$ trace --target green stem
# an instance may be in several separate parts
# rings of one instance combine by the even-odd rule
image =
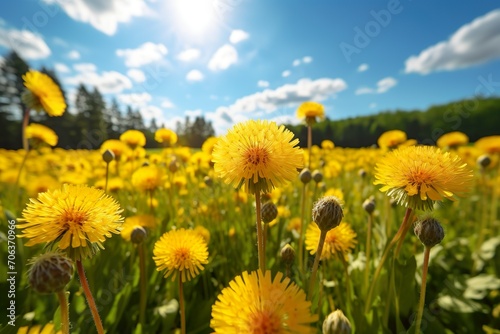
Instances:
[[[255,194],[256,210],[256,216],[257,234],[258,252],[259,268],[264,274],[266,270],[265,265],[264,239],[262,226],[261,209],[261,205],[260,190],[259,186],[256,186]]]
[[[181,278],[179,275],[179,303],[181,319],[181,334],[186,334],[186,326],[185,307],[184,302],[183,283]]]
[[[28,139],[26,135],[26,129],[29,123],[30,113],[30,109],[26,109],[23,117],[22,128],[22,136],[23,146],[24,150],[29,151],[29,144]]]
[[[422,270],[422,276],[420,296],[417,316],[416,321],[415,334],[419,334],[423,315],[423,311],[425,302],[426,286],[428,268],[430,252],[431,248],[429,247],[425,247],[424,254],[424,260]]]
[[[95,302],[88,284],[84,269],[82,264],[80,260],[77,260],[76,263],[77,269],[81,284],[93,318],[98,334],[104,334],[104,330],[101,319],[98,312]]]
[[[307,183],[303,185],[303,186],[301,202],[301,218],[300,222],[299,239],[298,251],[299,257],[299,270],[304,273],[304,258],[303,241],[303,237],[305,225],[305,213],[306,199],[307,187]]]
[[[106,175],[105,182],[105,186],[104,190],[106,194],[107,192],[108,187],[109,171],[109,162],[106,162]]]
[[[322,230],[321,231],[320,236],[314,262],[312,269],[312,273],[310,279],[308,293],[308,300],[312,300],[313,294],[316,278],[318,268],[320,259],[321,257],[324,244],[326,237],[328,231]]]
[[[66,298],[66,291],[62,290],[56,293],[60,304],[61,316],[62,327],[61,328],[63,334],[69,334],[70,332],[69,312],[67,299]]]
[[[348,269],[348,263],[346,262],[344,254],[341,252],[337,253],[342,262],[344,269],[345,273],[345,277],[346,297],[346,311],[348,315],[352,316],[351,309],[351,288],[350,277]]]
[[[139,320],[143,329],[145,324],[145,313],[146,307],[147,291],[146,272],[145,249],[145,245],[146,244],[142,243],[138,245],[139,256],[140,276],[140,307]]]
[[[308,166],[309,170],[311,168],[312,152],[312,128],[309,124],[308,126],[307,141],[309,158],[308,161]]]
[[[370,265],[371,245],[372,224],[373,222],[373,214],[371,213],[369,214],[367,231],[366,244],[366,256],[365,265],[364,282],[364,286],[368,288],[369,273]]]

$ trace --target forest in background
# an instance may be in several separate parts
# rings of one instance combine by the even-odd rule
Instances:
[[[326,119],[313,127],[313,144],[320,145],[322,141],[327,139],[333,141],[336,146],[357,148],[370,146],[377,142],[378,137],[385,131],[396,129],[405,131],[410,139],[414,139],[423,144],[434,144],[441,135],[453,131],[460,131],[468,135],[472,142],[481,137],[500,134],[500,97],[478,97],[432,106],[426,110],[398,110],[382,112],[377,114],[337,120]],[[53,129],[59,136],[58,146],[67,149],[96,149],[107,139],[115,139],[126,130],[135,129],[143,131],[147,139],[146,148],[156,148],[159,144],[154,141],[154,132],[163,126],[153,118],[150,124],[146,125],[140,111],[129,106],[122,110],[114,98],[108,105],[98,89],[79,84],[73,103],[73,111],[64,113],[62,117],[49,117],[45,114],[34,115],[31,121],[43,124]],[[31,66],[16,53],[11,51],[0,66],[0,144],[0,148],[13,149],[21,149],[21,110],[25,109],[20,97],[24,89],[22,75],[28,71]],[[178,122],[176,128],[180,144],[196,148],[201,146],[204,141],[215,133],[212,124],[203,117],[199,116],[193,119],[185,117],[184,122]],[[302,146],[307,142],[307,128],[303,125],[286,125],[299,139]],[[67,100],[64,88],[54,70],[42,67],[40,71],[52,77],[54,81],[60,85]]]

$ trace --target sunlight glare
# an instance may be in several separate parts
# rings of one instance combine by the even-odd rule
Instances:
[[[174,2],[174,14],[178,25],[182,31],[190,34],[197,35],[207,32],[214,24],[215,19],[214,10],[212,6],[212,1],[206,0],[178,0]]]

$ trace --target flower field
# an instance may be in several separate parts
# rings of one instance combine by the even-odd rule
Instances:
[[[0,150],[1,240],[2,309],[9,312],[0,322],[2,333],[412,333],[499,333],[500,323],[500,160],[500,136],[485,137],[472,144],[463,133],[450,133],[437,140],[439,147],[418,146],[401,131],[386,132],[373,147],[357,149],[336,147],[332,141],[324,141],[320,147],[300,142],[284,127],[268,121],[251,121],[237,124],[222,137],[207,139],[201,149],[177,146],[175,133],[165,128],[157,133],[156,141],[166,144],[162,150],[144,150],[145,139],[141,131],[129,130],[116,139],[104,142],[99,151],[56,149],[52,130],[24,122],[25,150],[14,151]],[[309,128],[322,119],[322,105],[308,101],[297,113]],[[45,106],[34,91],[33,109],[60,108],[59,104]],[[13,290],[15,297],[4,297]],[[8,309],[14,303],[14,315]]]

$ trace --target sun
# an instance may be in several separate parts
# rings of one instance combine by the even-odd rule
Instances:
[[[176,22],[176,26],[184,33],[189,35],[198,36],[205,34],[216,24],[216,15],[214,6],[212,1],[202,0],[177,0],[172,2],[172,13]]]

